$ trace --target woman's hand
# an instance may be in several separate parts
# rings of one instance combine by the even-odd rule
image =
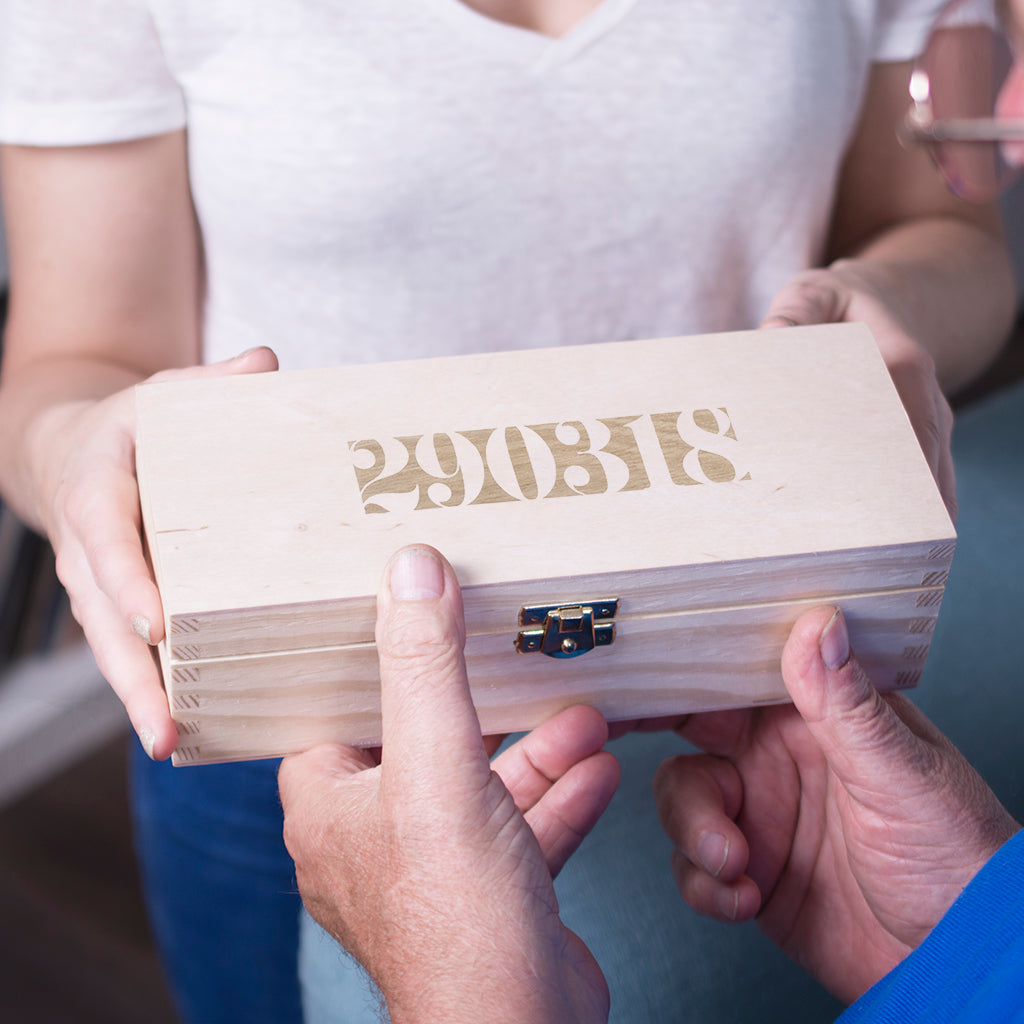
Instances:
[[[766,313],[763,326],[861,321],[872,331],[948,508],[955,515],[954,479],[949,443],[952,419],[946,398],[969,384],[994,360],[1012,328],[1017,304],[1012,268],[1002,233],[998,206],[963,203],[949,192],[924,147],[901,146],[897,135],[908,111],[911,62],[882,62],[873,65],[855,129],[840,172],[831,224],[823,241],[823,267],[799,274],[779,290]],[[961,43],[970,47],[969,34]]]
[[[762,931],[839,998],[851,1002],[918,946],[986,861],[1019,828],[988,787],[952,745],[903,695],[879,695],[851,654],[843,616],[826,607],[808,612],[797,622],[783,654],[783,674],[794,705],[693,716],[678,732],[707,753],[670,758],[658,771],[654,788],[661,820],[676,849],[671,862],[682,896],[697,911],[730,922],[756,918]]]
[[[774,327],[843,322],[864,322],[870,327],[952,519],[956,518],[955,476],[951,451],[953,416],[938,379],[933,355],[913,336],[913,325],[893,297],[900,287],[898,266],[853,259],[837,261],[827,268],[805,271],[790,281],[776,294],[761,327]]]
[[[137,486],[134,475],[135,409],[133,386],[152,376],[201,376],[275,369],[277,357],[263,348],[217,366],[195,367],[202,357],[203,261],[189,182],[188,141],[184,128],[166,134],[108,144],[64,147],[0,145],[0,173],[10,266],[10,296],[0,377],[0,489],[4,500],[27,525],[48,535],[56,552],[59,573],[102,671],[122,700],[147,752],[161,759],[171,754],[177,739],[154,659],[144,637],[158,642],[164,629],[160,602],[143,554]]]
[[[139,495],[135,474],[135,394],[131,387],[98,401],[83,401],[56,405],[38,417],[33,436],[39,511],[56,556],[57,572],[70,597],[72,612],[81,625],[103,675],[121,699],[144,748],[153,759],[166,759],[176,746],[177,734],[162,685],[159,669],[150,646],[163,640],[163,616],[160,599],[143,550]],[[176,380],[276,370],[276,355],[263,347],[216,365],[160,372],[149,380]]]

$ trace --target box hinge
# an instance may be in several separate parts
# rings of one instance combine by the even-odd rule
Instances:
[[[617,614],[619,599],[611,599],[571,605],[524,606],[519,612],[519,625],[527,628],[521,629],[514,644],[519,653],[539,652],[557,658],[577,657],[599,646],[608,646],[614,642],[615,626],[610,620]]]

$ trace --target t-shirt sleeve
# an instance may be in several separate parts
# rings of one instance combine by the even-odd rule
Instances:
[[[876,25],[873,59],[877,62],[893,62],[909,60],[918,56],[923,50],[929,31],[947,0],[880,0]],[[994,24],[993,0],[966,0],[963,9],[963,17],[967,20],[977,19],[985,23]]]
[[[168,69],[146,0],[0,0],[0,141],[29,145],[81,145],[122,141],[172,131],[185,125],[185,106],[181,90]]]

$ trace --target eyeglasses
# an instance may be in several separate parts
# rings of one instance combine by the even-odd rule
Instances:
[[[954,195],[971,202],[991,202],[1024,171],[1024,65],[1010,77],[1014,62],[1013,47],[997,6],[993,0],[955,0],[944,7],[932,28],[923,53],[913,69],[910,81],[911,108],[900,132],[902,142],[927,146],[936,165]],[[1018,117],[1000,116],[1008,108]]]

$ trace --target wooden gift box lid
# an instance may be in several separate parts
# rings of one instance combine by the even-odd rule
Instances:
[[[482,724],[488,732],[526,729],[572,701],[587,699],[612,719],[784,700],[778,661],[789,627],[803,608],[828,600],[844,607],[856,646],[881,688],[914,685],[920,674],[954,548],[954,529],[869,330],[862,325],[828,325],[148,384],[137,387],[137,466],[145,534],[165,612],[164,679],[180,734],[177,764],[279,755],[328,739],[365,745],[379,741],[379,691],[373,635],[376,591],[385,562],[402,544],[427,542],[447,554],[464,587],[471,683]],[[617,599],[613,641],[580,654],[551,658],[515,648],[541,645],[548,608],[549,646],[559,626],[584,648],[609,600]],[[536,623],[521,625],[521,608],[542,607]]]

